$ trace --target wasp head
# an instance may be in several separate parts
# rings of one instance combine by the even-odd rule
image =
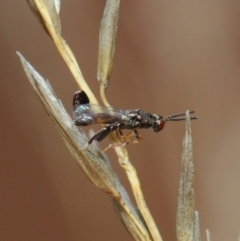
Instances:
[[[166,122],[169,121],[179,121],[186,120],[186,113],[178,113],[180,114],[176,114],[166,117],[165,120],[162,116],[154,114],[153,116],[154,120],[152,122],[152,127],[154,131],[154,132],[158,132],[162,130],[164,127]],[[195,120],[199,118],[195,116],[190,116],[191,121],[192,120]],[[194,113],[194,111],[189,111],[190,114]]]
[[[155,117],[153,122],[152,123],[152,127],[154,131],[154,132],[158,132],[162,130],[163,129],[165,125],[165,121],[162,116],[154,114],[153,116]]]

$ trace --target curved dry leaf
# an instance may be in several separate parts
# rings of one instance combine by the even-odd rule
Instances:
[[[40,1],[40,3],[45,4],[47,8],[46,8],[50,16],[54,26],[56,30],[60,35],[61,33],[61,29],[62,29],[59,15],[60,7],[60,0],[27,0],[27,2],[30,8],[41,24],[45,31],[49,36],[51,36],[49,33],[47,28],[46,27],[47,24],[41,14],[35,2],[38,1]]]
[[[177,212],[177,241],[192,241],[194,236],[194,196],[194,169],[193,160],[192,139],[191,126],[189,110],[186,113],[186,131],[185,136],[183,142],[183,150],[182,154],[181,167],[179,187],[178,203]]]
[[[49,83],[26,61],[20,53],[17,53],[21,61],[26,74],[31,84],[45,109],[51,118],[70,151],[86,176],[90,179],[90,181],[100,189],[110,195],[114,202],[124,214],[124,218],[120,218],[124,221],[125,225],[133,237],[139,237],[135,240],[145,240],[150,241],[152,240],[146,226],[137,210],[132,203],[128,195],[111,166],[109,161],[105,158],[101,152],[92,145],[85,147],[88,139],[82,130],[73,125],[73,122],[57,97]]]
[[[135,240],[144,241],[149,240],[148,237],[144,237],[142,236],[140,231],[135,225],[129,218],[129,216],[123,208],[113,199],[112,200],[113,206],[117,214],[121,220],[125,227],[128,232],[132,235]],[[139,214],[140,216],[140,213]],[[143,222],[143,219],[142,220]]]
[[[113,62],[115,51],[115,45],[117,33],[118,25],[119,12],[120,0],[107,0],[100,26],[99,41],[98,63],[97,78],[100,82],[105,88],[108,86],[111,73],[112,72]]]

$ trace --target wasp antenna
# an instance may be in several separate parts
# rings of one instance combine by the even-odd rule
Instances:
[[[165,118],[165,121],[179,121],[186,120],[186,113],[184,112],[182,113],[180,113],[169,116]],[[195,120],[193,119],[198,119],[198,117],[197,117],[193,116],[195,117],[190,117],[190,119]],[[195,113],[195,111],[189,111],[190,115],[191,114]],[[185,117],[180,117],[183,116]]]
[[[179,121],[186,120],[186,117],[181,117],[183,118],[179,118],[169,119],[165,121]],[[191,120],[195,120],[199,118],[197,117],[190,117]]]

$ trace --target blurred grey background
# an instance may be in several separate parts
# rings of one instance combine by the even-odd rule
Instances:
[[[192,123],[195,167],[195,204],[200,216],[202,240],[206,240],[205,229],[210,229],[213,241],[238,240],[240,225],[240,149],[239,145],[240,135],[240,29],[240,2],[236,0],[156,1],[132,0],[121,3],[116,55],[110,85],[107,90],[108,101],[115,107],[128,109],[139,108],[165,116],[191,109],[195,110],[200,119]],[[37,98],[24,73],[15,51],[20,51],[41,74],[50,81],[57,94],[71,115],[72,94],[79,88],[50,40],[34,17],[25,1],[13,0],[1,0],[0,5],[0,103],[1,107],[0,132],[0,239],[6,241],[33,241],[122,240],[132,240],[113,211],[108,196],[95,188],[85,176],[75,162]],[[144,130],[140,132],[145,141],[140,144],[128,146],[132,162],[136,167],[147,202],[160,231],[164,241],[176,240],[175,222],[182,141],[184,134],[184,122],[168,123],[161,133],[156,134],[151,130]],[[96,78],[99,25],[105,3],[103,0],[72,0],[62,1],[61,16],[64,37],[74,52],[84,76],[95,93],[99,98],[99,84]],[[113,149],[106,152],[126,187],[130,190],[125,174],[119,167]],[[104,148],[109,144],[107,140],[100,145]],[[100,126],[95,125],[94,129],[99,131]]]

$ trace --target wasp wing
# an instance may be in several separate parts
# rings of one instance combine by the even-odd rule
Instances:
[[[115,109],[110,107],[106,107],[92,104],[82,104],[77,107],[74,111],[75,124],[81,126],[95,124],[95,123],[110,124],[117,122],[122,123],[126,123],[130,122],[130,118],[126,115],[128,111],[126,110],[119,109]]]

